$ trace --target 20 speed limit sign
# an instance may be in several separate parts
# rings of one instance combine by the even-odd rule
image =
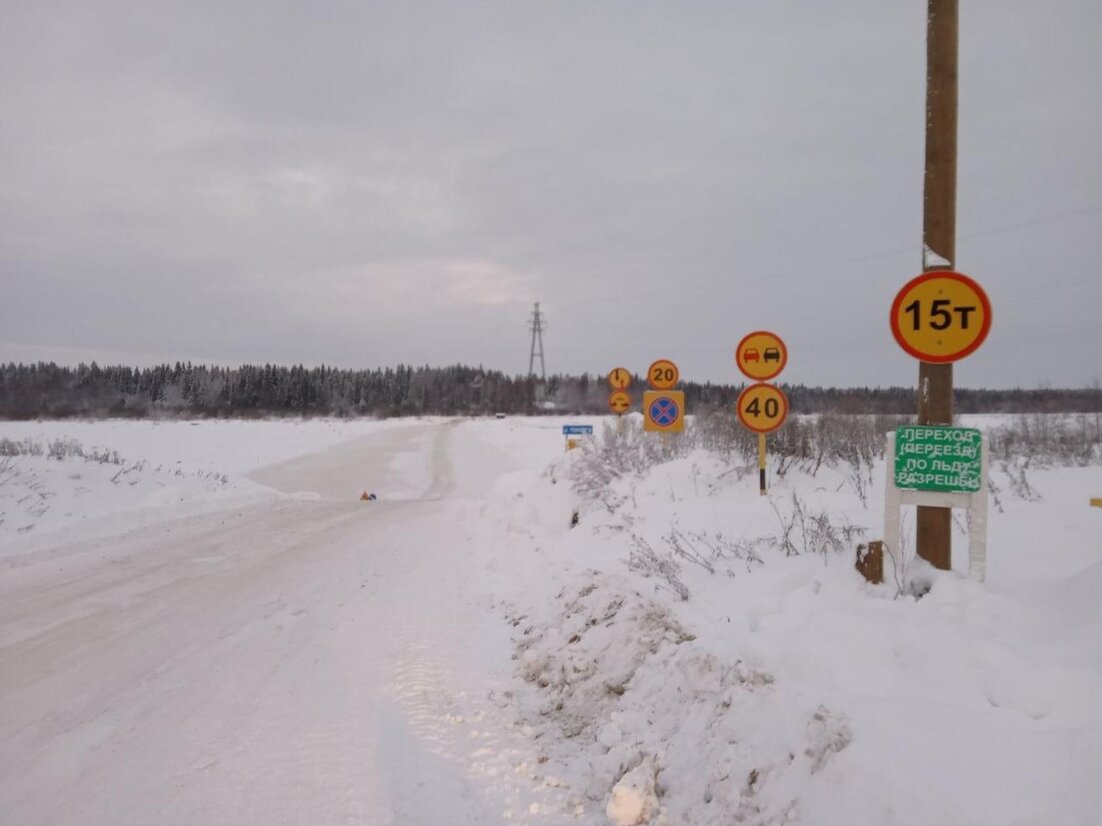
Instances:
[[[661,359],[652,363],[648,369],[648,382],[653,390],[669,390],[675,387],[679,379],[679,371],[677,367],[671,360]]]
[[[978,349],[988,335],[992,319],[991,305],[986,294],[979,284],[967,276],[953,271],[934,271],[918,276],[907,283],[897,295],[892,305],[890,317],[891,327],[895,339],[906,352],[916,358],[929,363],[947,363],[962,359]]]
[[[780,427],[788,416],[788,402],[784,393],[774,385],[763,383],[757,383],[749,386],[742,391],[736,403],[736,411],[740,420],[747,428],[758,433],[769,433]]]

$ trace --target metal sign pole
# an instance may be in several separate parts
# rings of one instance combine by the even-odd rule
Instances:
[[[767,494],[766,477],[766,464],[767,454],[766,435],[763,433],[758,433],[758,456],[759,478],[760,495],[763,496]]]

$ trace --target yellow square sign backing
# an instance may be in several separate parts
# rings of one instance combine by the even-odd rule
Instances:
[[[650,432],[681,432],[684,428],[685,403],[683,391],[669,390],[650,390],[644,392],[643,406],[644,418],[644,430]]]

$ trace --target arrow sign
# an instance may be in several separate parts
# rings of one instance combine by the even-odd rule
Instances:
[[[624,390],[616,390],[609,395],[608,400],[609,407],[612,412],[618,414],[626,413],[631,409],[631,395]]]
[[[610,387],[613,391],[626,390],[631,386],[631,374],[626,368],[620,367],[615,367],[608,375],[607,379]]]

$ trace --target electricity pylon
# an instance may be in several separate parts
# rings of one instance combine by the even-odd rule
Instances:
[[[540,303],[536,302],[528,326],[532,333],[528,377],[535,377],[534,368],[535,361],[538,354],[541,369],[540,374],[540,381],[546,383],[546,374],[542,333],[546,326],[546,322],[540,311]]]

